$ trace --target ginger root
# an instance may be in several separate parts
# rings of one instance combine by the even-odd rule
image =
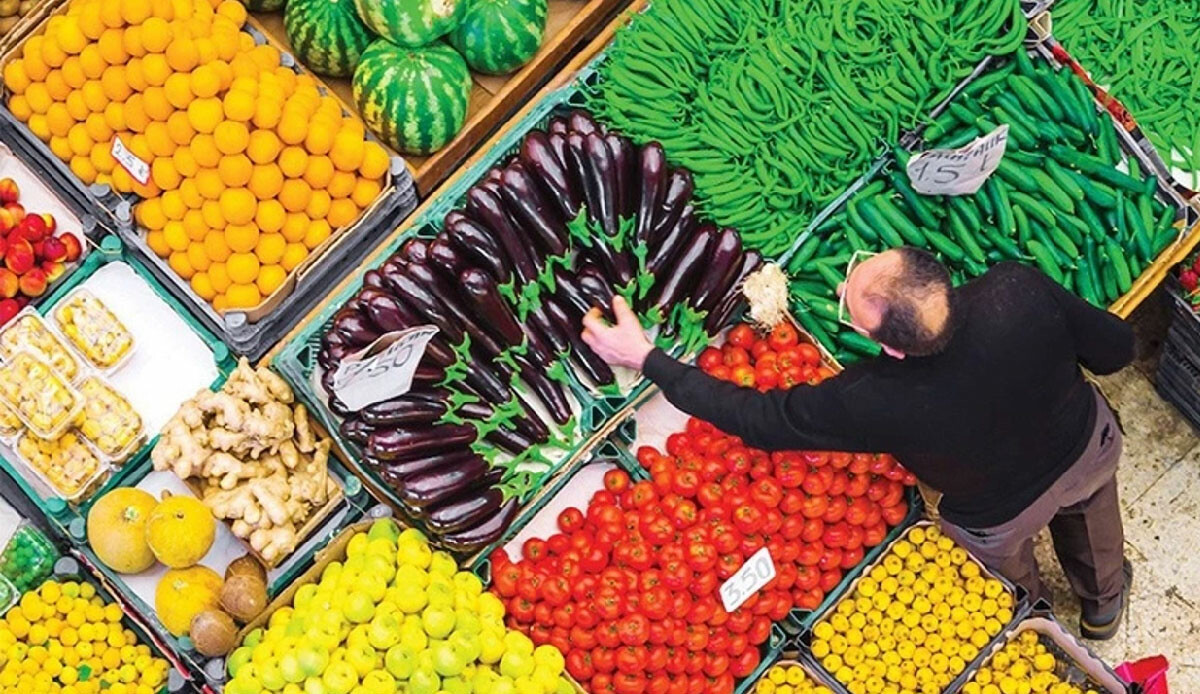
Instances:
[[[229,521],[232,533],[245,540],[269,564],[291,553],[300,541],[299,530],[307,519],[325,505],[337,488],[327,469],[331,441],[314,434],[305,406],[296,402],[288,383],[265,367],[253,368],[242,358],[219,392],[203,390],[182,405],[163,430],[151,457],[156,471],[169,469],[202,489],[202,499],[216,517]]]

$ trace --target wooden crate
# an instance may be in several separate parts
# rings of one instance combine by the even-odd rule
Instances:
[[[562,63],[574,49],[612,17],[629,0],[549,0],[545,39],[534,58],[518,71],[508,75],[494,76],[472,73],[473,81],[466,122],[459,134],[439,151],[427,156],[406,156],[419,196],[428,196],[494,131],[520,108],[531,101],[530,97]],[[255,16],[268,36],[291,53],[281,14],[261,14]],[[325,85],[346,104],[354,104],[349,79],[321,78]]]

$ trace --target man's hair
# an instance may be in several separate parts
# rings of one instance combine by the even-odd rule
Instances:
[[[954,306],[951,279],[947,268],[932,254],[919,248],[904,247],[896,249],[901,258],[900,271],[881,286],[873,289],[883,308],[880,323],[871,336],[878,341],[911,356],[928,356],[941,352],[949,342],[954,329]],[[943,325],[937,330],[932,329],[921,319],[922,306],[931,301],[937,301],[943,296],[948,311]]]

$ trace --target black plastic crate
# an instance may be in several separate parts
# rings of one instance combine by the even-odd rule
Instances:
[[[1156,379],[1156,388],[1159,394],[1178,409],[1195,427],[1200,428],[1200,365],[1193,361],[1194,356],[1185,351],[1178,344],[1168,341],[1163,348]]]

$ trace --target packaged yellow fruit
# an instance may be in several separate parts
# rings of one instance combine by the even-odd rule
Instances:
[[[189,496],[168,496],[152,510],[146,526],[147,542],[159,561],[171,568],[182,568],[194,565],[206,554],[214,541],[216,528],[212,512],[199,500]]]
[[[331,205],[327,220],[331,227],[338,229],[348,226],[358,218],[360,211],[356,204],[352,200],[346,199],[339,199],[333,201]]]
[[[191,278],[195,272],[191,265],[186,252],[181,252],[177,251],[172,253],[168,258],[168,265],[177,275],[186,280]]]
[[[223,216],[229,224],[242,225],[250,223],[254,218],[258,202],[257,198],[246,188],[231,188],[223,191],[220,196],[220,203]],[[285,208],[288,203],[284,202]]]
[[[258,246],[260,233],[258,227],[253,224],[229,224],[224,231],[224,239],[230,250],[236,253],[250,253]]]

